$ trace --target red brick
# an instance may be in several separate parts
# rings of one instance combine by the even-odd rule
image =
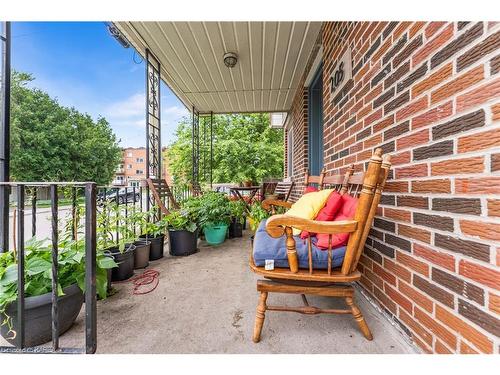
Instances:
[[[453,66],[451,62],[444,66],[434,73],[431,74],[426,78],[417,84],[414,85],[411,90],[412,98],[414,98],[434,87],[451,77],[453,73]]]
[[[492,118],[493,121],[500,120],[500,103],[498,104],[494,104],[496,105],[491,106]]]
[[[500,290],[500,272],[466,260],[461,260],[459,263],[459,274],[466,277],[479,283],[490,287],[497,290]]]
[[[454,32],[454,25],[450,24],[441,32],[434,38],[428,42],[424,44],[424,46],[418,51],[414,54],[412,61],[412,66],[415,66],[419,64],[423,61],[435,51],[442,46],[453,36]],[[431,25],[430,24],[426,30],[426,34],[428,33],[427,31]],[[427,38],[431,37],[426,35]]]
[[[437,336],[443,340],[447,345],[453,349],[456,349],[457,343],[457,339],[455,335],[442,325],[436,322],[436,320],[425,313],[421,310],[415,306],[415,311],[414,315],[416,319],[420,321],[423,325]]]
[[[460,318],[451,313],[440,306],[436,304],[436,318],[443,323],[448,327],[457,332],[466,339],[473,344],[480,350],[485,353],[491,353],[493,348],[492,343],[486,336],[468,324]]]
[[[394,124],[394,114],[391,114],[391,115],[378,122],[378,123],[373,125],[373,133],[377,133],[379,131],[384,129],[393,124]]]
[[[391,287],[387,284],[385,284],[385,291],[389,297],[390,298],[394,301],[401,307],[411,314],[413,310],[413,307],[411,301],[409,300],[400,293]]]
[[[411,186],[411,191],[415,193],[451,193],[451,184],[449,179],[434,179],[432,180],[428,180],[412,181]]]
[[[398,287],[401,292],[411,300],[424,309],[430,313],[434,312],[433,311],[433,305],[434,305],[432,300],[408,285],[403,282],[398,282]]]
[[[405,254],[399,251],[397,251],[397,253],[396,257],[397,261],[411,269],[425,276],[429,276],[429,268],[428,264],[425,263],[414,258],[413,256]]]
[[[397,305],[391,299],[387,297],[387,295],[378,288],[376,287],[375,286],[373,291],[375,296],[392,314],[396,315],[397,313]]]
[[[483,132],[470,135],[462,137],[458,139],[458,153],[476,151],[497,147],[500,143],[500,128],[497,128]]]
[[[451,175],[458,174],[479,173],[483,172],[485,167],[484,164],[484,156],[478,156],[476,157],[465,158],[448,160],[437,162],[431,164],[431,175]]]
[[[394,262],[388,258],[384,258],[384,267],[389,271],[396,275],[399,278],[409,283],[411,282],[411,272],[409,271],[404,267]]]
[[[409,36],[410,40],[414,36],[423,28],[426,23],[427,22],[419,21],[413,24],[409,31]]]
[[[420,131],[404,137],[402,137],[396,140],[396,148],[398,151],[405,148],[413,148],[414,146],[426,143],[429,141],[429,129],[425,129]]]
[[[488,205],[488,216],[491,217],[500,217],[500,199],[488,199],[487,203]]]
[[[452,271],[455,271],[455,258],[451,255],[428,248],[416,243],[415,242],[413,249],[415,255],[425,259],[432,263]]]
[[[365,127],[380,119],[382,116],[382,108],[379,109],[379,110],[370,115],[366,117],[364,121],[364,125]]]
[[[402,235],[409,238],[419,240],[423,242],[430,243],[431,238],[431,234],[429,231],[411,226],[404,225],[402,224],[398,224],[398,234]]]
[[[438,354],[453,354],[451,350],[449,349],[440,341],[436,339],[435,346],[435,352]]]
[[[384,190],[386,192],[408,192],[408,182],[404,181],[387,181]]]
[[[423,341],[429,345],[432,345],[433,337],[429,332],[417,322],[408,314],[403,310],[399,309],[399,316],[400,320],[408,326],[411,330],[412,331],[418,335]]]
[[[500,241],[500,224],[494,223],[488,223],[480,221],[460,220],[460,227],[463,233],[470,236],[477,237],[488,240],[496,241]]]
[[[410,211],[395,209],[389,208],[385,207],[387,208],[384,208],[384,217],[399,221],[402,221],[411,222],[411,213]]]
[[[383,287],[383,280],[378,276],[369,270],[365,269],[365,272],[364,272],[367,278],[375,285],[379,288],[382,289]]]
[[[491,81],[464,94],[457,97],[456,102],[456,111],[459,112],[463,111],[468,108],[479,105],[488,101],[497,99],[500,95],[500,79],[498,78]]]
[[[415,117],[411,121],[411,125],[412,130],[416,129],[432,124],[438,123],[439,121],[448,117],[452,114],[452,102],[450,101],[434,108],[422,114]]]
[[[460,344],[460,354],[479,354],[479,352],[475,350],[463,341],[461,341]]]
[[[434,354],[433,350],[429,347],[422,341],[420,339],[418,336],[412,336],[412,339],[415,345],[419,347],[424,353],[429,354]]]
[[[413,22],[400,22],[399,24],[394,31],[393,36],[393,41],[396,41],[408,28],[412,23]]]
[[[401,178],[408,178],[425,177],[428,175],[428,171],[427,164],[417,164],[412,166],[397,168],[395,174],[396,174],[396,178],[400,179]]]
[[[431,103],[433,104],[443,100],[452,96],[483,80],[484,78],[484,67],[481,65],[461,75],[450,82],[445,84],[431,93]]]
[[[492,311],[500,315],[500,296],[492,293],[489,293],[489,303],[488,308]]]
[[[396,284],[396,280],[395,276],[385,270],[376,263],[374,263],[373,266],[373,272],[379,276],[388,283],[395,286]]]
[[[424,36],[429,39],[430,38],[443,26],[448,22],[440,22],[432,21],[434,22],[429,22],[429,23],[425,29]]]
[[[391,156],[391,162],[392,166],[398,165],[405,164],[409,163],[411,160],[411,153],[410,151],[406,151]]]
[[[427,108],[428,104],[428,100],[427,96],[425,96],[421,98],[401,109],[396,113],[396,121],[398,122],[403,120]]]
[[[473,178],[455,179],[455,189],[456,193],[471,194],[500,194],[500,177],[488,177],[484,178]]]

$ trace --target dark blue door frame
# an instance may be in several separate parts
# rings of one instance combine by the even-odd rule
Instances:
[[[314,175],[319,175],[323,167],[323,90],[322,65],[320,65],[308,89],[308,150],[309,174]]]

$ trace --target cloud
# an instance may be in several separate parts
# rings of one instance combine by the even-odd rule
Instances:
[[[118,120],[122,119],[130,121],[132,119],[137,119],[140,115],[144,120],[145,114],[145,95],[142,93],[137,93],[124,99],[110,104],[104,110],[104,116],[108,118],[112,118]]]

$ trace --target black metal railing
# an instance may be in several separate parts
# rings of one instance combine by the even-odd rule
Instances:
[[[3,235],[7,240],[0,250],[0,252],[13,252],[17,266],[17,321],[14,346],[0,346],[0,352],[74,352],[95,353],[97,347],[96,288],[96,184],[92,182],[57,182],[53,183],[37,182],[0,182],[0,188],[1,192],[11,197],[16,194],[15,199],[10,199],[10,210],[12,214],[12,220],[2,229]],[[84,228],[85,288],[84,296],[85,308],[85,348],[64,348],[59,345],[60,328],[59,324],[58,267],[61,199],[65,199],[64,205],[69,202],[72,211],[69,220],[72,229],[76,227],[81,218],[77,214],[77,207],[82,202],[84,211],[83,224]],[[26,347],[25,282],[25,258],[26,234],[31,232],[32,237],[37,236],[38,192],[49,189],[50,197],[50,223],[51,229],[49,233],[51,240],[51,280],[52,287],[51,295],[52,347]],[[31,228],[25,228],[25,214],[31,204]],[[14,228],[12,235],[13,240],[10,245],[10,227]],[[72,234],[74,240],[78,233],[75,228]]]

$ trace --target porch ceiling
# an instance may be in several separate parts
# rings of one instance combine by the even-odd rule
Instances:
[[[146,47],[161,61],[161,77],[188,108],[194,107],[201,113],[274,112],[288,111],[309,57],[321,27],[321,22],[115,22],[115,24],[140,54],[144,56]],[[232,70],[224,65],[223,56],[227,52],[235,52],[238,56],[238,63]]]

